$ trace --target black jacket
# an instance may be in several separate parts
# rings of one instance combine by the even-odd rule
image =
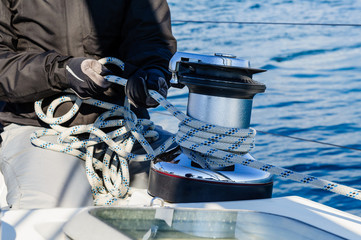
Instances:
[[[83,56],[97,59],[110,56],[118,58],[126,62],[126,71],[122,77],[128,77],[137,67],[156,68],[166,72],[169,60],[176,49],[176,41],[172,35],[170,21],[170,13],[166,0],[58,0],[54,1],[34,0],[0,0],[0,99],[2,107],[0,114],[0,122],[4,125],[11,123],[31,125],[41,125],[34,112],[34,101],[45,98],[48,102],[70,86],[65,77],[65,64],[70,57],[78,57]],[[99,113],[99,109],[89,108],[84,110],[72,121],[71,125],[91,123]],[[108,101],[122,103],[124,96],[123,88],[114,85],[105,95],[100,98]],[[63,114],[69,107],[64,104],[57,111],[56,116]]]

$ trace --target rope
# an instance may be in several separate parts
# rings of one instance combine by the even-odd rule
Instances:
[[[172,138],[154,151],[146,139],[157,138],[157,134],[154,130],[154,125],[150,120],[137,119],[135,114],[131,112],[129,103],[126,97],[124,106],[115,105],[92,99],[82,100],[74,96],[64,96],[51,103],[45,115],[41,110],[42,101],[35,102],[35,109],[39,118],[50,125],[51,129],[35,132],[31,137],[31,142],[36,146],[66,153],[76,156],[86,161],[86,172],[92,189],[95,205],[116,205],[118,200],[126,197],[129,190],[129,180],[128,161],[147,161],[166,151],[169,146],[176,141],[181,146],[184,153],[193,160],[205,168],[214,168],[232,165],[236,163],[262,170],[284,178],[311,185],[324,190],[361,200],[361,191],[353,188],[289,170],[284,168],[278,167],[255,160],[248,152],[254,148],[254,138],[257,132],[253,129],[226,128],[206,123],[190,117],[177,109],[162,96],[154,90],[149,90],[149,94],[163,107],[180,121],[179,128],[176,138]],[[59,125],[72,118],[83,103],[104,108],[108,110],[99,117],[94,124],[64,128]],[[57,106],[66,101],[74,102],[72,109],[62,117],[54,118],[53,113]],[[108,148],[102,162],[93,157],[94,146],[100,143],[106,143]],[[134,155],[131,151],[136,140],[144,148],[147,154],[143,155]],[[125,86],[127,80],[120,77],[110,75],[105,77],[108,81]],[[46,135],[58,135],[58,144],[46,142],[39,138]],[[113,58],[106,58],[99,61],[104,64],[109,63],[124,66],[121,61]],[[89,139],[81,140],[74,136],[83,133],[90,133]],[[108,127],[121,127],[111,132],[106,134],[101,129]],[[117,120],[105,120],[114,116],[122,118]],[[111,161],[112,152],[116,153],[115,160]],[[102,172],[102,178],[96,173],[95,169]]]
[[[174,137],[169,139],[156,149],[152,148],[149,143],[158,139],[160,134],[155,130],[155,125],[150,120],[144,119],[137,119],[136,115],[130,110],[130,104],[126,98],[123,106],[92,99],[83,100],[74,95],[65,95],[53,101],[49,106],[46,115],[42,110],[42,100],[35,102],[35,109],[37,116],[51,127],[51,129],[45,129],[34,132],[30,138],[32,144],[38,147],[65,153],[75,156],[85,161],[86,174],[91,187],[95,205],[117,205],[120,199],[124,199],[129,192],[129,176],[128,161],[147,161],[164,152],[176,141]],[[68,128],[61,126],[75,116],[82,104],[86,104],[107,110],[97,118],[94,124],[74,126]],[[56,108],[64,102],[74,102],[72,108],[64,115],[54,119],[54,112]],[[106,144],[103,149],[104,155],[103,160],[98,160],[94,155],[97,149],[95,147],[101,143]],[[137,155],[132,153],[133,146],[136,142],[140,143],[147,154]],[[51,143],[40,138],[46,136],[57,136],[57,143]],[[122,62],[116,59],[108,58],[107,61],[114,63],[121,67]],[[125,85],[126,79],[117,78],[115,82]],[[116,129],[106,134],[102,129],[115,127]],[[88,139],[82,140],[78,137],[85,133],[89,135]]]

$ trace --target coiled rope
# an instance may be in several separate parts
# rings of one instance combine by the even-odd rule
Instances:
[[[92,99],[82,100],[73,95],[65,96],[53,101],[49,106],[46,114],[41,110],[42,100],[35,103],[35,109],[39,118],[50,125],[51,129],[34,132],[30,141],[36,146],[62,152],[73,155],[86,161],[86,173],[91,186],[95,205],[116,205],[118,200],[126,197],[129,190],[129,178],[128,161],[147,161],[166,151],[169,146],[175,142],[179,144],[186,155],[205,168],[212,168],[228,166],[236,163],[262,170],[284,178],[311,185],[324,190],[361,200],[361,191],[350,187],[278,167],[255,160],[248,152],[254,148],[254,139],[256,131],[252,129],[226,128],[203,122],[188,116],[177,109],[162,96],[154,90],[149,90],[149,94],[163,107],[180,121],[179,130],[176,137],[171,138],[158,148],[153,150],[148,141],[157,139],[158,134],[154,129],[154,125],[151,121],[137,118],[130,110],[129,102],[126,98],[123,106],[116,105]],[[73,117],[83,103],[109,110],[98,117],[94,124],[65,128],[60,125]],[[53,117],[54,110],[62,103],[67,101],[75,102],[73,106],[67,114],[58,118]],[[104,143],[108,146],[102,162],[93,156],[95,144]],[[147,153],[143,155],[136,155],[130,152],[137,140]],[[120,60],[113,58],[104,58],[99,61],[103,64],[115,64],[123,69],[124,65]],[[120,77],[110,75],[105,78],[111,82],[125,86],[127,80]],[[46,135],[58,135],[57,143],[47,142],[39,138]],[[89,139],[79,140],[75,135],[83,133],[90,133]],[[120,127],[108,134],[100,129],[107,127]],[[101,171],[102,178],[97,174],[95,170]],[[115,159],[110,158],[116,152]],[[121,118],[114,121],[113,117]]]
[[[125,198],[129,191],[129,176],[128,161],[147,161],[164,152],[175,142],[175,136],[169,139],[156,149],[152,148],[149,143],[158,139],[159,135],[152,121],[145,119],[137,119],[136,115],[130,110],[130,105],[126,98],[123,106],[92,99],[83,100],[74,95],[65,95],[53,101],[49,106],[46,115],[42,110],[42,100],[35,102],[35,111],[40,120],[50,125],[51,129],[45,129],[32,133],[30,140],[36,146],[42,148],[61,152],[75,156],[85,161],[86,174],[91,187],[95,205],[116,205],[118,200]],[[86,104],[108,110],[97,118],[94,124],[82,125],[67,128],[60,125],[70,120],[79,110],[82,104]],[[72,108],[64,115],[54,119],[54,112],[56,108],[64,102],[74,102]],[[103,160],[98,160],[94,155],[96,150],[95,145],[105,143]],[[123,69],[124,64],[119,60],[113,58],[101,59],[102,64],[113,63]],[[133,147],[136,142],[140,143],[147,154],[132,154]],[[57,136],[57,143],[52,143],[40,138],[44,136]],[[113,79],[115,83],[126,85],[126,80],[119,78]],[[78,136],[85,133],[89,133],[89,138],[81,141]],[[106,133],[101,129],[116,127],[113,131]]]

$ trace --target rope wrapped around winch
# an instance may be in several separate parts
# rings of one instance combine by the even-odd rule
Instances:
[[[52,128],[34,132],[31,137],[31,142],[36,146],[73,155],[85,160],[87,178],[91,186],[95,205],[117,205],[120,199],[124,199],[129,192],[129,178],[128,161],[148,161],[163,153],[176,141],[181,147],[186,155],[206,169],[232,165],[236,163],[262,170],[295,181],[312,185],[325,190],[361,200],[360,190],[295,172],[255,160],[250,154],[246,154],[254,148],[254,138],[257,132],[253,129],[226,128],[203,122],[188,116],[177,109],[162,96],[154,90],[149,90],[149,94],[163,107],[180,121],[179,130],[176,137],[172,137],[156,149],[152,149],[149,143],[158,138],[158,133],[154,130],[155,126],[149,119],[137,119],[136,115],[130,110],[130,105],[127,98],[125,98],[124,106],[109,103],[93,99],[82,100],[74,95],[65,95],[53,101],[49,106],[46,115],[42,110],[42,100],[35,102],[35,109],[39,118]],[[106,109],[105,113],[101,114],[93,124],[77,126],[66,128],[59,125],[71,119],[78,111],[82,104],[87,104]],[[67,114],[57,118],[53,116],[55,109],[64,102],[75,102]],[[104,142],[107,146],[106,153],[101,161],[94,157],[94,146]],[[103,64],[114,64],[123,69],[125,64],[117,58],[104,58],[99,61]],[[108,81],[125,86],[127,79],[110,75],[105,77]],[[137,155],[132,153],[133,146],[138,141],[144,149],[147,154]],[[40,138],[47,135],[58,135],[57,143],[50,143]],[[81,140],[75,136],[85,133],[89,134],[89,139]],[[117,126],[116,130],[106,133],[100,129]],[[102,172],[100,177],[96,171]]]

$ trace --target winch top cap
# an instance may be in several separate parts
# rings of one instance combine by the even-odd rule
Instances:
[[[250,68],[250,63],[248,60],[236,58],[236,56],[230,54],[216,53],[212,56],[210,55],[205,55],[190,53],[180,52],[176,52],[170,61],[169,66],[169,70],[172,71],[176,71],[177,69],[177,65],[180,61],[193,62],[199,63],[216,65],[223,66],[229,66],[245,68]]]
[[[171,59],[169,63],[169,70],[174,73],[178,72],[179,64],[181,62],[185,62],[202,64],[206,64],[219,66],[224,67],[235,68],[248,69],[248,71],[255,73],[265,72],[267,70],[261,69],[255,69],[251,68],[249,60],[241,59],[231,54],[220,53],[216,53],[213,55],[205,55],[192,53],[180,52],[176,52]]]

